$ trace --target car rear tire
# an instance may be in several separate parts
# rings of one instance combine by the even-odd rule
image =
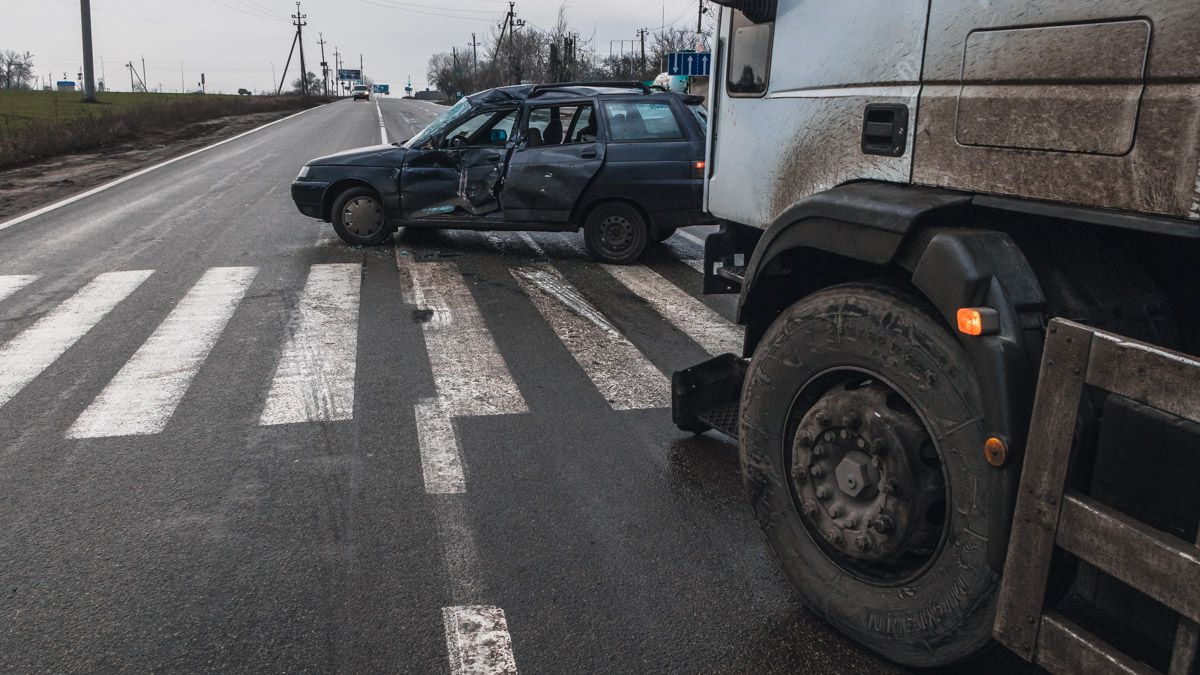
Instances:
[[[584,237],[586,246],[593,259],[605,263],[626,265],[635,262],[645,250],[649,236],[647,225],[644,219],[637,209],[627,204],[619,202],[606,202],[593,209],[586,220],[584,228]]]
[[[742,397],[739,449],[744,482],[758,520],[784,572],[810,608],[862,644],[896,663],[921,667],[944,666],[970,657],[989,645],[999,575],[989,562],[989,546],[1003,545],[1002,523],[992,515],[1006,503],[1004,475],[988,465],[984,457],[983,405],[980,387],[966,354],[940,320],[917,299],[887,285],[859,283],[833,287],[814,293],[785,310],[768,329],[749,367]]]
[[[368,246],[380,244],[387,240],[391,233],[383,206],[377,194],[368,187],[352,187],[340,193],[334,202],[331,215],[332,224],[339,237],[348,244],[358,246]]]
[[[655,243],[662,243],[674,235],[678,228],[676,227],[660,227],[650,239]]]

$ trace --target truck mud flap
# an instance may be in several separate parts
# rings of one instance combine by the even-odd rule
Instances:
[[[1175,613],[1178,618],[1167,673],[1195,673],[1200,650],[1200,557],[1195,539],[1185,540],[1146,523],[1069,485],[1070,465],[1088,460],[1073,450],[1080,406],[1089,391],[1107,392],[1191,424],[1200,424],[1200,360],[1057,318],[1049,324],[994,625],[994,638],[1024,658],[1053,672],[1138,673],[1154,671],[1045,602],[1056,551],[1069,553]],[[1147,457],[1136,438],[1127,455]],[[1167,460],[1160,470],[1173,471],[1176,463]]]
[[[747,361],[733,354],[725,354],[684,370],[674,372],[672,379],[672,414],[675,425],[681,430],[699,433],[712,429],[720,432],[734,439],[738,438],[738,423],[740,396],[748,365]]]

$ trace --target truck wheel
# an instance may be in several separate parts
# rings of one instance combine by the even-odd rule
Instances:
[[[644,219],[636,209],[626,204],[618,202],[608,202],[600,205],[592,210],[588,217],[584,227],[585,244],[591,256],[597,261],[613,264],[630,264],[636,261],[644,251],[648,240],[647,226]]]
[[[1001,536],[988,504],[1002,501],[1002,475],[985,462],[980,388],[964,352],[938,318],[909,295],[882,284],[851,284],[824,289],[792,305],[771,325],[749,367],[742,397],[740,457],[744,481],[757,517],[784,572],[810,608],[857,641],[894,662],[921,667],[947,665],[967,658],[989,645],[999,574],[988,564],[988,538]]]
[[[342,192],[334,202],[331,214],[333,227],[340,238],[351,245],[364,246],[380,244],[390,237],[391,231],[387,224],[383,206],[375,192],[367,187],[352,187]]]
[[[650,239],[655,243],[662,243],[674,235],[677,230],[677,227],[660,227],[655,234]]]

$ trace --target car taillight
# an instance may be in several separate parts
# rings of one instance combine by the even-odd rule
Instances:
[[[692,178],[703,179],[705,176],[705,171],[706,163],[703,161],[697,161],[692,163]]]

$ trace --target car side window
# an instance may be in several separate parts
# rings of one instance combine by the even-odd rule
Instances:
[[[518,110],[487,111],[473,116],[453,127],[443,137],[442,147],[461,147],[504,146],[510,138],[518,116]]]
[[[612,141],[682,140],[686,138],[670,104],[666,102],[605,102],[604,106],[610,123]]]
[[[593,121],[592,108],[590,104],[570,104],[572,105],[545,106],[532,109],[530,115],[526,133],[526,141],[527,147],[550,145],[563,145],[588,142],[594,142],[596,135],[596,129]]]

